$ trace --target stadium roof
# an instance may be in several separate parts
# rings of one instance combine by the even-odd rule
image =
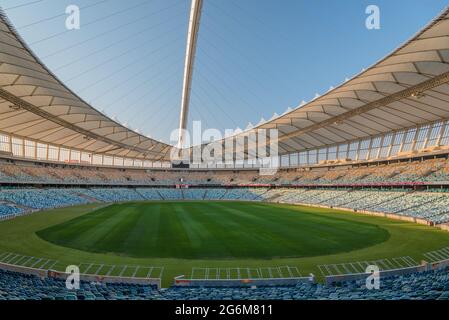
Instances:
[[[366,137],[410,127],[449,117],[449,7],[438,17],[411,39],[388,56],[336,88],[300,107],[277,118],[260,125],[256,129],[278,128],[279,132],[279,153],[283,154],[297,151],[301,149],[311,149]]]
[[[255,129],[277,128],[279,132],[279,153],[283,154],[330,145],[397,130],[441,119],[447,119],[449,114],[449,8],[415,36],[388,56],[336,88],[302,106],[279,117],[259,125]],[[46,143],[98,153],[155,160],[168,159],[171,146],[139,134],[125,127],[96,110],[64,85],[33,53],[14,29],[3,13],[0,20],[0,131]]]
[[[59,80],[33,53],[13,27],[6,16],[2,12],[0,19],[0,131],[56,145],[97,153],[103,153],[111,155],[159,160],[167,154],[171,146],[139,134],[114,121],[91,106],[73,92]]]

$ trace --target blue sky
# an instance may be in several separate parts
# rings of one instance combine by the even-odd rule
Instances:
[[[318,0],[205,0],[204,4],[194,73],[189,121],[201,120],[204,128],[245,128],[249,122],[256,124],[263,117],[268,120],[275,112],[281,114],[289,107],[295,107],[303,100],[309,101],[317,93],[321,94],[379,60],[412,36],[443,9],[448,2],[441,0],[376,0],[372,1],[350,0],[340,1]],[[72,89],[99,110],[141,132],[167,142],[171,131],[178,126],[186,38],[190,1],[184,0],[0,0],[1,5],[25,40],[50,69]],[[65,30],[65,7],[76,3],[81,9],[81,30]],[[381,30],[369,30],[365,28],[365,8],[371,4],[378,5],[381,15]]]

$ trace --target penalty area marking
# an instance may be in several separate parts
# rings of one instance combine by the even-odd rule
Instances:
[[[444,248],[437,250],[432,251],[425,253],[424,252],[424,257],[432,263],[449,259],[449,247],[444,247]]]
[[[38,269],[50,269],[59,262],[56,260],[39,258],[31,256],[27,256],[13,253],[6,252],[0,255],[0,262],[2,263]]]
[[[163,267],[147,266],[136,265],[132,266],[128,265],[118,265],[95,263],[79,263],[80,272],[87,275],[108,276],[113,276],[135,278],[162,278],[162,276],[164,269]]]
[[[225,268],[207,267],[192,267],[190,279],[199,280],[227,280],[250,279],[260,279],[291,278],[298,278],[302,276],[297,267],[285,266],[277,266],[275,267],[262,267],[258,268],[242,267]]]
[[[370,265],[374,265],[378,266],[380,270],[384,271],[396,269],[401,269],[405,268],[412,267],[419,265],[414,259],[409,256],[402,257],[398,257],[389,259],[383,259],[372,261],[360,261],[344,263],[336,264],[328,264],[318,265],[319,270],[323,276],[339,275],[352,274],[365,273],[366,268]]]

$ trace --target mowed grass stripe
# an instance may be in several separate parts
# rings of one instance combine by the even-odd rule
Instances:
[[[233,215],[227,214],[227,208],[230,203],[206,203],[208,204],[197,203],[191,204],[192,211],[197,213],[192,215],[196,221],[196,230],[202,233],[204,237],[204,241],[207,245],[205,248],[207,257],[211,257],[224,259],[233,258],[240,256],[264,256],[264,253],[259,250],[265,251],[267,249],[263,237],[255,232],[251,232],[252,225],[238,215],[245,213],[242,211],[238,211],[239,214]],[[213,230],[213,233],[208,231],[206,235],[204,230]],[[255,247],[256,242],[260,244],[260,247]],[[243,208],[247,208],[244,204]]]
[[[213,236],[209,241],[208,256],[224,259],[232,258],[242,256],[252,257],[253,256],[260,256],[259,249],[254,246],[260,236],[248,230],[249,226],[242,220],[235,216],[227,214],[226,209],[230,203],[214,203],[212,202],[203,207],[200,203],[197,204],[198,208],[203,213],[200,217],[204,219],[203,225],[209,230],[214,230]],[[224,246],[225,250],[220,251]],[[245,204],[242,208],[246,208]]]
[[[186,245],[193,248],[201,248],[202,244],[210,235],[208,230],[204,228],[200,221],[196,220],[194,215],[195,213],[190,210],[192,206],[184,206],[174,205],[172,207],[175,214],[183,229],[185,236],[186,240]]]
[[[172,257],[177,254],[185,258],[202,258],[204,255],[209,256],[222,257],[223,255],[228,256],[228,251],[224,243],[215,236],[212,232],[213,229],[208,226],[209,219],[205,217],[204,213],[209,212],[208,205],[202,206],[189,201],[181,205],[178,203],[174,203],[168,206],[164,206],[165,210],[163,214],[164,220],[163,237],[164,241],[160,243],[163,252],[159,257]],[[185,253],[189,253],[188,257]]]
[[[269,204],[226,202],[155,202],[153,203],[130,203],[113,205],[38,232],[37,234],[43,239],[59,245],[96,253],[111,253],[126,256],[142,258],[226,259],[252,258],[267,259],[283,257],[306,257],[344,252],[372,246],[386,241],[389,237],[389,233],[376,225],[370,223],[339,219],[334,215],[307,213],[297,207]]]
[[[289,245],[298,248],[298,244],[292,244],[288,241],[284,241],[284,238],[279,239],[274,239],[273,234],[266,228],[276,228],[276,226],[270,226],[266,224],[266,220],[260,217],[259,213],[255,213],[255,219],[248,218],[249,214],[246,213],[245,206],[239,209],[229,207],[229,204],[224,205],[220,203],[218,204],[211,204],[215,207],[217,219],[211,221],[211,224],[215,224],[217,232],[220,232],[221,238],[227,238],[227,243],[234,255],[236,251],[246,256],[265,256],[267,251],[272,253],[270,257],[285,256],[291,256],[297,252],[288,249]],[[283,232],[279,228],[278,231]]]
[[[256,210],[242,212],[238,203],[233,203],[223,208],[230,216],[234,216],[246,230],[251,231],[259,236],[258,240],[262,247],[270,246],[278,252],[280,256],[310,255],[309,251],[313,250],[314,255],[328,254],[331,247],[337,250],[346,245],[352,250],[369,246],[386,240],[389,236],[389,233],[375,225],[359,224],[361,223],[336,218],[323,215],[309,214],[304,214],[298,220],[298,207],[283,206],[268,204],[253,204]],[[362,240],[353,244],[353,240],[357,236]],[[219,207],[220,204],[213,204]]]
[[[159,231],[159,238],[156,246],[151,248],[154,252],[149,256],[164,257],[162,258],[177,256],[183,257],[183,253],[186,248],[190,247],[190,241],[185,229],[173,206],[174,204],[169,203],[165,204],[161,204],[161,215]]]
[[[159,236],[158,238],[159,223],[161,212],[160,206],[156,204],[150,208],[144,204],[140,204],[137,208],[137,213],[143,210],[145,214],[138,214],[138,218],[135,222],[134,228],[133,232],[129,232],[127,239],[123,243],[121,247],[122,251],[126,251],[128,247],[134,244],[140,246],[139,251],[145,250],[145,245],[149,243],[149,247],[158,245]],[[145,242],[141,241],[141,239],[145,239]]]
[[[51,239],[47,240],[69,247],[95,252],[103,252],[107,251],[109,246],[115,246],[116,233],[126,233],[126,228],[132,218],[133,207],[124,207],[119,210],[111,206],[96,211],[87,215],[82,216],[66,222],[61,225],[55,226],[45,230],[46,235],[51,234]],[[38,236],[42,236],[41,232],[37,232]]]

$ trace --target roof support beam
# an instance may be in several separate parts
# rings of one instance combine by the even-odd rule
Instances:
[[[184,142],[184,135],[183,133],[187,126],[187,122],[190,100],[191,86],[195,56],[198,34],[203,0],[192,0],[191,7],[186,50],[185,63],[183,87],[179,127],[179,132],[178,147],[182,149]]]

